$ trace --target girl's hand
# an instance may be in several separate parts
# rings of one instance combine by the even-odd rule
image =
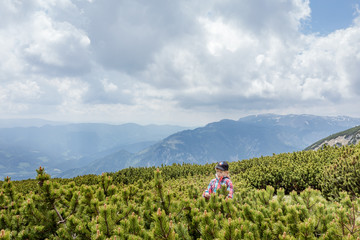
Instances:
[[[207,192],[205,192],[204,197],[206,198],[210,198],[210,194]]]

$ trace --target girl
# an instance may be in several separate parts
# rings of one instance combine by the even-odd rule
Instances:
[[[230,179],[228,170],[229,166],[227,162],[226,161],[222,161],[217,164],[215,168],[216,172],[216,178],[212,180],[211,181],[208,186],[208,188],[204,191],[203,196],[204,197],[208,199],[209,199],[212,193],[216,193],[217,190],[221,188],[221,185],[226,185],[228,193],[228,198],[232,198],[233,196],[233,185],[231,180]]]

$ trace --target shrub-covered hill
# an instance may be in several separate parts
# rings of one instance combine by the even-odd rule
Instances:
[[[360,198],[360,178],[358,173],[360,169],[360,145],[337,148],[325,147],[316,151],[306,151],[282,154],[230,163],[230,172],[235,191],[233,199],[227,199],[226,189],[223,189],[206,201],[201,195],[214,174],[214,164],[200,165],[181,165],[161,166],[158,171],[154,168],[131,168],[98,176],[92,175],[82,176],[72,179],[51,179],[43,168],[38,168],[37,180],[13,181],[8,178],[1,183],[0,204],[0,239],[356,239],[360,237]]]
[[[327,137],[316,142],[305,149],[306,150],[316,150],[320,148],[324,145],[334,146],[353,145],[357,145],[360,141],[360,126],[358,126],[339,132],[335,134],[333,134]]]

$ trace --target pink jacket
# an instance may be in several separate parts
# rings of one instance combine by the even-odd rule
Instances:
[[[204,191],[203,196],[204,198],[205,194],[206,193],[210,193],[208,194],[216,193],[216,190],[220,189],[222,184],[227,186],[228,196],[229,198],[233,198],[233,185],[231,179],[227,177],[217,178],[217,177],[214,179],[212,179],[208,186],[208,188]]]

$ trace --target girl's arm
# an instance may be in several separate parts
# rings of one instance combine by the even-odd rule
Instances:
[[[227,188],[228,193],[229,191],[228,195],[228,198],[233,198],[233,185],[231,180],[229,179],[228,178],[226,182]]]
[[[205,197],[205,194],[211,194],[213,192],[212,187],[213,183],[212,185],[213,179],[209,184],[207,188],[204,192],[202,196]]]

